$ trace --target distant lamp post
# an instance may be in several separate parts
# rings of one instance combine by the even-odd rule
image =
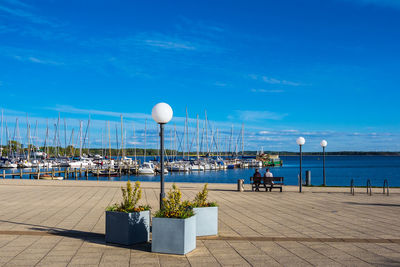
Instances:
[[[326,140],[322,140],[320,144],[323,149],[323,186],[326,186],[326,181],[325,166],[325,147],[327,146],[327,142]]]
[[[302,192],[302,147],[305,143],[305,139],[303,137],[299,137],[296,141],[296,142],[299,146],[300,150],[300,167],[299,184],[299,192]]]
[[[163,206],[163,198],[165,198],[164,183],[164,124],[168,123],[172,118],[173,116],[173,111],[171,107],[167,104],[165,103],[158,103],[153,107],[152,112],[152,116],[155,121],[160,125],[160,163],[161,167],[160,180],[160,210]]]

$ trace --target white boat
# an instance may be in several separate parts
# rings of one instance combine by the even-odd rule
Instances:
[[[24,160],[20,162],[16,165],[20,168],[30,168],[32,167],[32,163],[27,160]]]
[[[144,162],[140,168],[138,170],[138,174],[145,175],[154,175],[155,173],[155,168],[153,163],[148,162]]]
[[[69,162],[69,167],[72,168],[85,168],[95,166],[95,162],[94,164],[90,159],[86,158],[80,158],[80,160],[73,161]]]
[[[203,166],[199,164],[192,164],[194,165],[190,165],[190,170],[193,171],[204,171],[204,166]]]
[[[16,168],[18,167],[17,163],[13,163],[9,161],[5,161],[5,162],[0,163],[0,168]]]

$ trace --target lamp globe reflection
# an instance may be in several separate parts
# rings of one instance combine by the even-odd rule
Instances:
[[[163,102],[155,105],[152,110],[152,116],[155,121],[159,124],[165,124],[169,122],[172,119],[173,115],[173,111],[171,107],[167,103],[163,103]]]

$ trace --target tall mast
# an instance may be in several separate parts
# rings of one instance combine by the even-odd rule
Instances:
[[[11,145],[9,133],[7,124],[7,120],[5,123],[6,131],[6,141],[9,146],[8,154],[9,158],[11,156],[10,152],[11,154]]]
[[[109,153],[110,161],[112,156],[111,153],[111,141],[110,126],[109,121],[107,121],[108,126],[108,130],[109,144]]]
[[[117,152],[118,150],[117,154],[117,158],[116,159],[118,160],[119,153],[119,149],[118,136],[118,127],[119,126],[115,125],[116,134],[116,138]]]
[[[101,156],[104,157],[104,153],[102,152],[104,152],[103,148],[104,148],[103,138],[103,134],[104,130],[102,128],[101,133]]]
[[[66,120],[64,117],[64,157],[66,157],[67,143],[67,129]]]
[[[134,153],[135,165],[137,160],[136,149],[136,142],[135,129],[134,122],[133,125],[133,139],[134,149]]]
[[[176,124],[174,124],[174,146],[175,154],[175,158],[177,158],[178,154],[177,148],[176,135],[177,135],[176,128]]]
[[[244,124],[242,124],[242,139],[241,137],[242,141],[241,139],[242,143],[242,158],[244,155]]]
[[[30,158],[30,127],[28,118],[28,114],[27,116],[27,144],[28,142],[27,151],[27,159],[29,162]]]
[[[207,117],[207,113],[205,109],[205,132],[206,148],[206,155],[209,151],[208,140],[208,127],[207,122],[208,124]]]
[[[87,153],[89,157],[90,154],[90,125],[91,117],[89,113],[89,115],[87,129],[88,138],[87,149]]]
[[[37,152],[38,135],[38,121],[36,120],[34,132],[34,138],[32,143],[35,153],[36,151]],[[36,152],[34,155],[34,157],[36,160]]]
[[[189,159],[189,128],[188,113],[187,106],[186,108],[186,133],[187,149],[187,159]]]
[[[147,131],[146,133],[147,129],[147,119],[145,119],[145,125],[144,140],[144,149],[143,162],[147,161],[146,160],[145,157],[146,159],[146,137]]]
[[[217,128],[216,130],[216,148],[217,152],[216,150],[217,157],[221,156],[219,154],[219,132]]]
[[[48,119],[46,119],[46,132],[45,141],[45,145],[44,143],[45,148],[46,158],[48,155],[48,145],[47,141],[49,133],[48,126]]]
[[[80,119],[80,126],[79,133],[80,147],[80,157],[82,157],[82,122]]]
[[[123,132],[124,134],[123,127],[123,117],[121,114],[121,153],[122,157],[126,156],[124,154],[124,139]]]
[[[197,115],[197,137],[196,141],[197,149],[197,159],[199,159],[199,115]]]

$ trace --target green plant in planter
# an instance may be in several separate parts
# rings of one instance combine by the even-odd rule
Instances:
[[[140,187],[140,182],[138,181],[135,182],[134,188],[133,189],[129,180],[126,187],[127,188],[121,187],[122,194],[123,196],[123,200],[120,204],[116,203],[114,205],[107,207],[106,211],[126,212],[124,213],[139,212],[149,210],[152,208],[148,205],[141,205],[137,206],[138,203],[141,198],[142,193],[142,189]]]
[[[211,202],[207,200],[208,194],[208,186],[207,182],[204,186],[202,191],[198,192],[194,199],[190,204],[193,208],[204,207],[216,207],[217,205],[217,203],[215,202]]]
[[[156,212],[155,217],[171,218],[175,218],[184,219],[194,216],[194,212],[191,206],[189,204],[188,206],[188,201],[183,201],[185,202],[181,202],[182,194],[178,187],[174,184],[172,186],[172,190],[171,190],[167,193],[167,197],[162,200],[163,202],[163,208]]]

